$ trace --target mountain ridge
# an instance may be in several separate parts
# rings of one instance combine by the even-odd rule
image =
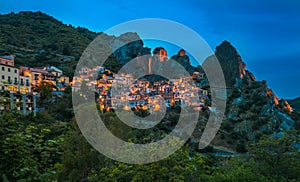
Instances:
[[[267,81],[257,81],[252,73],[246,69],[246,65],[237,51],[228,41],[223,41],[220,45],[216,47],[215,55],[218,59],[223,70],[228,91],[228,104],[226,111],[225,120],[222,125],[222,129],[230,134],[227,136],[218,135],[216,139],[216,143],[220,142],[223,137],[228,139],[224,145],[228,145],[231,149],[237,147],[231,144],[229,140],[236,140],[240,144],[248,140],[257,140],[264,134],[278,133],[286,129],[299,129],[300,118],[297,112],[291,111],[291,107],[285,99],[280,100],[267,85]],[[75,28],[71,25],[66,25],[50,16],[40,12],[21,12],[17,14],[12,13],[5,15],[0,15],[0,55],[13,54],[17,55],[16,60],[16,65],[31,66],[38,66],[49,64],[59,67],[66,72],[68,76],[73,76],[77,63],[83,51],[88,45],[99,33],[92,32],[85,28],[79,27]],[[137,41],[132,42],[116,50],[108,59],[105,66],[115,71],[119,69],[130,60],[140,55],[151,53],[151,49],[144,47],[143,42],[136,33],[127,33],[118,37],[106,35],[108,43],[111,47],[121,45],[129,38],[133,36]],[[181,64],[189,71],[192,72],[196,69],[190,65],[188,57],[180,53],[180,49],[178,54],[171,57]],[[209,88],[209,80],[200,80],[202,86]]]

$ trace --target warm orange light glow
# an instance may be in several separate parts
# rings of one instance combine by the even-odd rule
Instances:
[[[126,107],[125,105],[123,109],[127,111],[131,110],[130,109],[130,108],[127,104]]]
[[[27,87],[21,87],[20,90],[21,93],[25,92],[28,93],[29,91]]]
[[[142,107],[143,110],[147,110],[149,108],[145,105],[143,106]]]
[[[276,97],[275,95],[274,100],[275,105],[278,105],[279,104],[279,100],[277,96]]]
[[[105,106],[101,104],[100,106],[100,110],[104,110],[105,108]]]
[[[160,105],[158,104],[157,103],[154,107],[154,111],[156,111],[160,110]]]
[[[13,86],[9,86],[8,85],[7,90],[10,91],[16,92],[17,91],[17,87]]]

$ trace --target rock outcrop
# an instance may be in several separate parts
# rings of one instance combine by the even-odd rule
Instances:
[[[118,37],[113,37],[111,41],[111,48],[116,51],[114,51],[114,55],[119,62],[123,65],[125,65],[125,64],[138,56],[147,55],[147,54],[151,54],[150,49],[151,48],[144,47],[143,41],[140,38],[137,33],[128,32],[128,33],[123,34]],[[128,44],[126,43],[129,42]]]
[[[216,47],[216,49],[215,54],[219,61],[224,73],[226,84],[229,88],[230,87],[234,84],[240,80],[244,80],[255,81],[255,78],[252,73],[246,70],[246,64],[243,62],[241,57],[233,46],[227,41],[223,41],[220,45]]]
[[[177,55],[172,56],[171,59],[175,60],[176,61],[180,64],[187,70],[189,70],[189,69],[191,65],[189,57],[187,56],[185,50],[182,49],[178,51]]]
[[[216,48],[215,54],[219,61],[224,73],[228,94],[225,118],[222,124],[221,130],[223,131],[222,134],[218,134],[214,142],[218,145],[226,146],[230,148],[238,150],[238,147],[246,141],[254,141],[259,139],[263,135],[274,134],[276,135],[286,130],[300,129],[300,113],[294,111],[290,105],[286,100],[278,98],[271,89],[268,88],[266,81],[257,81],[252,73],[246,69],[246,65],[242,60],[235,48],[229,43],[229,42],[225,41]],[[210,59],[207,59],[205,63],[209,64]]]

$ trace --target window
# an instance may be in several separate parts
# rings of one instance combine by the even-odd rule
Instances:
[[[34,74],[34,80],[39,80],[39,75],[38,74]]]
[[[14,78],[14,83],[16,86],[17,82],[17,78]]]
[[[8,72],[10,72],[10,68],[8,68]]]
[[[15,68],[14,73],[17,73],[17,69],[16,70]]]
[[[4,74],[3,76],[2,74],[2,80],[6,79],[5,78]]]
[[[5,71],[5,69],[6,68],[2,67],[2,71]]]
[[[24,81],[22,77],[20,80],[20,84],[23,85],[25,84],[23,83]]]
[[[11,82],[11,78],[12,77],[8,76],[8,82]]]
[[[26,86],[29,86],[29,81],[30,80],[26,79]]]

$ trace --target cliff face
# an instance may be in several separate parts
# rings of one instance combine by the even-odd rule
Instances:
[[[170,58],[176,61],[180,64],[187,70],[191,67],[189,66],[191,66],[189,57],[187,56],[185,50],[182,49],[177,53],[178,54],[173,56]]]
[[[226,84],[229,88],[230,87],[238,81],[236,80],[241,80],[246,79],[244,80],[254,81],[256,80],[252,73],[246,70],[246,65],[242,60],[242,59],[234,47],[227,41],[223,41],[220,45],[216,47],[216,49],[215,54],[219,61],[224,73]]]
[[[138,56],[140,56],[150,54],[150,48],[144,47],[143,41],[140,38],[137,33],[128,32],[128,33],[123,34],[118,37],[112,37],[111,44],[111,48],[115,49],[115,48],[119,47],[115,52],[114,50],[114,55],[119,62],[123,65],[130,61]],[[131,42],[125,45],[123,44],[127,42]],[[131,43],[132,40],[137,40],[132,42]]]
[[[222,130],[227,133],[218,134],[214,142],[220,145],[226,146],[230,148],[243,151],[239,147],[246,141],[254,141],[259,139],[263,134],[281,135],[283,131],[288,130],[300,129],[300,116],[299,112],[295,112],[287,101],[283,99],[279,99],[267,85],[267,81],[257,81],[252,73],[246,70],[246,64],[244,63],[234,47],[229,42],[225,41],[216,48],[215,54],[217,57],[223,70],[228,90],[228,94],[225,118],[222,124]]]

